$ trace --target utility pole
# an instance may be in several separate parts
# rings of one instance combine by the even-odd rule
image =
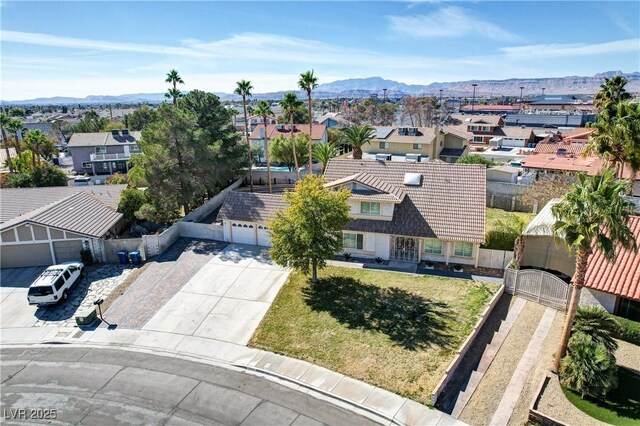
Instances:
[[[439,98],[440,108],[442,108],[442,95],[443,89],[439,89],[439,93],[440,99]]]
[[[520,108],[522,111],[523,98],[522,100],[523,94],[523,92],[524,86],[520,86]]]
[[[472,84],[473,88],[473,91],[472,106],[471,112],[473,113],[474,112],[475,98],[475,93],[477,84],[475,83]]]
[[[544,96],[545,89],[546,88],[542,87],[542,96]]]
[[[383,90],[383,102],[386,102],[387,100],[387,90],[385,87]]]

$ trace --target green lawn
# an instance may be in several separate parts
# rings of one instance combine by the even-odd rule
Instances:
[[[308,361],[386,389],[426,404],[430,403],[430,393],[441,378],[455,351],[469,334],[478,316],[497,289],[496,285],[451,278],[427,277],[365,269],[328,267],[319,274],[319,282],[314,284],[304,275],[293,271],[250,341],[250,345]]]
[[[512,212],[494,208],[486,208],[486,240],[483,247],[492,249],[513,251],[515,240],[524,228],[519,229],[519,221],[523,221],[522,225],[525,227],[536,215],[532,213]],[[509,225],[507,228],[501,226],[501,223]]]
[[[588,398],[589,399],[583,399],[577,394],[570,390],[563,388],[563,390],[568,399],[578,408],[592,417],[609,424],[616,425],[640,425],[640,376],[627,369],[619,368],[618,377],[618,387],[609,393],[605,401]]]

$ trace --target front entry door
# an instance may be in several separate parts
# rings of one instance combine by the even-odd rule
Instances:
[[[416,238],[396,236],[392,238],[392,248],[391,259],[409,262],[419,262],[419,240]]]

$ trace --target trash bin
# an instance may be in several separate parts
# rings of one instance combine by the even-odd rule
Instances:
[[[131,263],[134,265],[140,265],[142,261],[141,256],[139,251],[131,251],[129,254],[129,258]]]
[[[120,264],[124,265],[128,263],[128,251],[124,250],[118,252],[118,256],[120,261]]]

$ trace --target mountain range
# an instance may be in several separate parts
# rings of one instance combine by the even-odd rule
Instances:
[[[313,99],[358,98],[365,98],[375,94],[382,98],[385,88],[387,97],[392,98],[408,96],[439,96],[441,89],[444,97],[465,97],[472,96],[474,83],[476,87],[475,93],[477,97],[505,96],[519,96],[521,85],[523,89],[523,96],[540,95],[543,87],[546,94],[595,94],[606,77],[621,75],[628,79],[627,91],[632,92],[640,92],[640,72],[626,73],[619,71],[609,71],[588,77],[570,76],[555,78],[540,78],[496,80],[477,80],[453,82],[440,82],[423,85],[408,84],[379,77],[345,79],[319,85],[314,91]],[[84,98],[63,97],[63,96],[14,101],[0,101],[4,105],[29,105],[116,104],[160,103],[165,100],[164,93],[140,93],[114,96],[100,95],[91,95]],[[281,99],[285,91],[253,94],[253,99]],[[239,96],[226,93],[214,93],[224,100],[240,100]],[[306,92],[296,91],[299,97],[306,98]]]

